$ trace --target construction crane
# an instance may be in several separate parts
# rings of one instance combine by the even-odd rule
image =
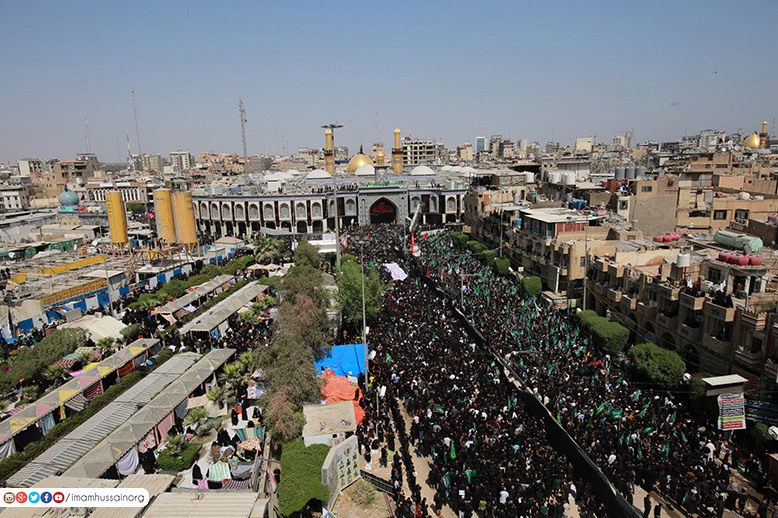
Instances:
[[[239,110],[241,127],[242,143],[242,148],[244,159],[244,173],[249,173],[249,164],[247,152],[246,138],[246,134],[245,127],[247,121],[245,107],[242,99],[239,99]]]

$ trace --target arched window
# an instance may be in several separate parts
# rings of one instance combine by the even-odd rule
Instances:
[[[232,213],[231,209],[229,205],[223,205],[222,208],[222,219],[224,220],[228,220],[232,219]]]
[[[295,207],[295,215],[296,219],[300,220],[302,219],[306,219],[307,215],[307,212],[306,207],[304,203],[297,203]]]
[[[275,220],[275,214],[273,205],[268,203],[264,205],[263,214],[264,212],[264,219],[267,220]]]
[[[321,218],[322,216],[322,208],[320,203],[316,202],[314,203],[313,203],[311,207],[312,217],[315,218]]]
[[[255,220],[259,219],[259,210],[257,205],[255,204],[250,204],[249,207],[249,217],[250,219]]]
[[[279,207],[279,215],[281,219],[289,219],[290,217],[290,209],[288,204],[281,204]]]
[[[245,220],[245,210],[243,206],[241,205],[235,205],[234,209],[235,219],[238,220]]]

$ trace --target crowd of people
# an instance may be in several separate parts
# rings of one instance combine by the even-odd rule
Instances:
[[[532,429],[538,423],[525,417],[506,383],[490,365],[490,354],[468,343],[463,331],[455,329],[447,304],[457,305],[486,339],[492,351],[507,360],[525,388],[533,392],[631,503],[636,485],[670,498],[692,515],[719,517],[725,508],[735,509],[739,490],[730,473],[735,461],[719,431],[695,419],[674,395],[628,381],[628,366],[598,352],[567,311],[546,308],[525,294],[515,278],[497,276],[472,253],[456,248],[449,232],[430,232],[416,239],[422,250],[417,260],[402,253],[402,228],[393,226],[357,228],[358,238],[370,240],[365,255],[366,265],[397,261],[408,272],[415,267],[441,287],[445,294],[443,300],[426,291],[415,277],[393,285],[387,296],[383,313],[371,330],[371,345],[377,354],[372,373],[378,386],[389,386],[387,392],[399,398],[414,422],[409,436],[420,454],[432,456],[431,484],[456,510],[484,508],[498,516],[505,510],[501,490],[507,491],[507,505],[527,504],[517,488],[527,489],[527,475],[511,478],[512,448],[520,453],[529,448],[535,453],[526,468],[539,470],[535,480],[544,480],[553,473],[551,487],[564,494],[564,487],[577,486],[577,503],[584,513],[598,514],[598,504],[591,498],[581,499],[581,485],[575,484],[567,466],[554,463],[560,457],[545,445],[523,443],[504,445],[518,439],[506,430]],[[545,494],[534,503],[553,509],[564,504],[563,494]],[[443,451],[448,443],[458,449],[456,463],[449,464]],[[541,430],[533,430],[532,441],[544,436]],[[534,514],[524,508],[510,507],[511,511]],[[475,470],[475,479],[464,476],[468,470]],[[453,485],[443,487],[444,476]]]

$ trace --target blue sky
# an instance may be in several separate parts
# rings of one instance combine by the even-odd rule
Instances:
[[[746,11],[738,1],[639,2],[419,2],[254,2],[142,1],[16,2],[0,1],[0,163],[30,156],[69,158],[84,150],[84,117],[88,118],[93,152],[106,162],[126,157],[126,134],[137,153],[130,90],[135,87],[142,151],[166,153],[175,149],[241,151],[238,100],[242,96],[247,110],[248,153],[280,153],[285,140],[287,151],[323,145],[322,123],[341,122],[335,143],[355,149],[381,139],[388,144],[395,126],[412,136],[442,139],[450,148],[481,135],[500,134],[510,138],[571,143],[577,135],[596,135],[600,142],[631,128],[639,141],[675,138],[705,128],[752,131],[765,119],[778,118],[778,69],[772,36],[778,7],[774,0],[751,0]]]

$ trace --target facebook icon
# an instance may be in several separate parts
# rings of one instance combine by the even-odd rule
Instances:
[[[51,493],[49,492],[44,492],[40,495],[40,499],[42,503],[47,504],[51,502],[53,497]]]

